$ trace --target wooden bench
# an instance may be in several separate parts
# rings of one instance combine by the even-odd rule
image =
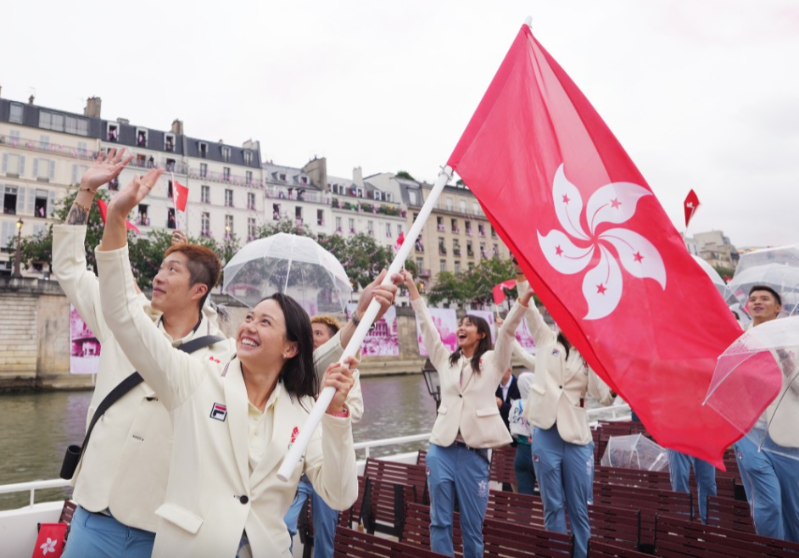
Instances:
[[[511,446],[503,446],[503,447],[492,449],[490,473],[489,476],[490,480],[499,483],[516,484],[515,470],[514,465],[516,452],[516,448]]]
[[[689,493],[680,493],[669,490],[657,490],[616,485],[606,485],[594,483],[594,504],[622,508],[629,508],[640,511],[641,528],[640,543],[639,549],[646,552],[654,543],[655,520],[657,514],[670,514],[684,517],[689,520],[693,520],[693,496]]]
[[[590,558],[650,558],[651,554],[646,554],[638,551],[620,547],[599,539],[592,537],[589,542],[587,557]]]
[[[426,460],[427,450],[418,450],[417,461],[417,465],[427,466],[426,465]]]
[[[334,558],[406,558],[410,557],[419,558],[439,558],[443,555],[422,547],[392,540],[338,526],[336,532],[334,548]]]
[[[708,514],[707,521],[708,525],[753,534],[756,532],[752,519],[750,508],[747,502],[735,499],[716,497],[712,496],[708,498]]]
[[[429,503],[429,499],[427,491],[427,479],[426,468],[424,465],[400,463],[371,458],[368,458],[365,465],[364,476],[380,481],[398,483],[415,487],[416,496],[424,503]]]
[[[404,525],[404,529],[400,541],[405,542],[426,548],[430,548],[430,533],[429,531],[431,522],[429,506],[413,503],[408,505]],[[462,544],[462,535],[460,524],[459,513],[455,512],[453,519],[453,546],[456,554],[462,555],[463,551]]]
[[[641,521],[641,515],[639,510],[594,504],[588,508],[592,537],[600,539],[625,548],[637,549],[640,543]],[[491,490],[486,517],[490,519],[516,524],[521,524],[541,529],[545,529],[543,505],[541,497]]]
[[[500,558],[570,558],[572,554],[572,539],[570,535],[550,532],[533,527],[519,524],[511,524],[491,519],[486,519],[483,526],[484,548],[484,556]]]
[[[664,558],[684,558],[691,557],[714,558],[799,558],[799,543],[795,543],[717,527],[709,526],[665,514],[657,516],[656,527],[655,554]]]
[[[365,482],[364,497],[361,508],[361,522],[368,533],[373,535],[376,531],[398,537],[401,536],[405,519],[407,505],[418,500],[416,487],[395,482],[378,480],[368,477]]]

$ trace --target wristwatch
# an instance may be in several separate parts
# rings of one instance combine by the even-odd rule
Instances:
[[[357,310],[354,310],[352,314],[352,319],[351,317],[353,324],[357,327],[360,323],[360,318],[358,318],[357,314]]]

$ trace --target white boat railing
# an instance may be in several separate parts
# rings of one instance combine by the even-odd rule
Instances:
[[[23,492],[30,492],[29,502],[32,507],[35,503],[35,491],[56,488],[65,488],[70,486],[70,481],[62,479],[50,479],[3,485],[0,485],[0,494]],[[427,442],[430,438],[430,433],[419,434],[354,443],[355,451],[364,450],[364,458],[370,458],[370,449],[420,442]],[[628,419],[631,411],[629,405],[625,404],[599,408],[589,409],[587,413],[589,421],[593,426],[599,419],[612,421]]]
[[[46,489],[68,487],[70,486],[70,480],[58,479],[42,480],[19,483],[4,485],[0,485],[0,494],[13,493],[29,491],[30,495],[29,501],[31,508],[35,503],[35,491]]]

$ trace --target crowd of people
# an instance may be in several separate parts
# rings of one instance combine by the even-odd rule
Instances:
[[[487,321],[467,314],[457,326],[457,349],[451,352],[443,343],[413,277],[405,270],[383,286],[384,273],[363,291],[351,320],[342,325],[330,316],[309,317],[293,298],[277,293],[262,300],[250,310],[231,339],[220,330],[208,297],[222,270],[214,252],[188,243],[178,230],[155,278],[150,300],[138,290],[128,254],[125,218],[147,195],[163,171],[154,168],[119,191],[110,201],[101,245],[96,248],[97,276],[86,268],[85,248],[87,219],[98,188],[116,178],[132,158],[112,149],[85,172],[65,224],[54,227],[53,270],[65,293],[102,344],[100,369],[88,416],[91,425],[72,479],[77,507],[64,554],[67,558],[177,556],[290,557],[299,514],[307,498],[313,500],[314,557],[331,557],[339,510],[350,508],[359,492],[351,426],[365,412],[356,359],[338,362],[372,299],[380,303],[379,319],[393,303],[399,284],[407,288],[421,328],[423,344],[440,377],[441,399],[426,458],[431,509],[431,550],[453,557],[453,517],[458,502],[465,558],[483,556],[482,529],[489,497],[490,451],[511,444],[516,447],[514,490],[526,494],[541,493],[546,529],[565,534],[568,514],[576,558],[586,557],[590,531],[588,510],[593,498],[593,442],[585,412],[588,395],[607,406],[617,397],[562,333],[557,333],[541,317],[521,269],[516,266],[519,297],[500,326],[494,344]],[[734,447],[757,531],[765,535],[799,541],[799,484],[795,461],[760,449],[745,437]],[[321,388],[334,387],[335,394],[302,459],[287,483],[277,479],[277,469],[299,434]],[[669,452],[673,489],[687,492],[690,469],[694,467],[699,487],[701,521],[707,521],[706,497],[716,491],[714,467],[690,456]],[[765,285],[751,291],[749,305],[754,327],[778,317],[781,295]],[[534,358],[519,345],[513,334],[524,319],[537,345]],[[515,377],[510,366],[514,353],[530,371]]]

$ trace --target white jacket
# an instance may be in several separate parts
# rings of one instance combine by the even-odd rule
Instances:
[[[301,466],[296,468],[289,482],[278,481],[277,471],[295,436],[304,423],[314,402],[313,398],[293,399],[278,383],[273,419],[273,432],[265,455],[251,475],[249,471],[248,422],[248,397],[238,359],[233,359],[222,374],[215,363],[194,359],[172,347],[155,328],[136,300],[127,247],[118,250],[96,252],[101,283],[101,298],[106,319],[118,342],[145,379],[153,387],[172,417],[174,441],[166,500],[156,512],[162,519],[158,527],[153,557],[195,556],[200,557],[235,556],[245,529],[255,558],[282,556],[288,558],[290,540],[283,518],[295,494],[301,474],[305,473],[324,500],[336,510],[351,506],[357,497],[357,474],[350,419],[324,416],[322,432],[315,432]]]
[[[610,389],[588,366],[577,350],[572,347],[566,358],[566,348],[557,341],[557,335],[544,321],[535,305],[532,301],[525,315],[528,322],[528,326],[536,346],[536,356],[535,377],[525,407],[525,416],[532,425],[546,430],[557,424],[558,432],[564,441],[579,445],[587,445],[592,439],[586,415],[586,395],[589,393],[604,405],[610,405],[613,400]],[[529,289],[529,283],[518,283],[520,297]]]
[[[124,525],[154,532],[158,522],[155,512],[164,499],[172,440],[169,415],[149,385],[141,383],[113,405],[97,423],[72,481],[74,500],[87,510],[97,512],[107,509]],[[135,370],[118,345],[102,314],[98,279],[87,267],[85,256],[86,226],[55,225],[53,242],[53,271],[66,295],[101,344],[99,371],[87,415],[87,427],[99,405],[108,393]],[[224,365],[235,353],[235,345],[225,341],[192,353],[195,358],[207,360],[212,357]],[[206,335],[226,336],[204,314],[200,326],[185,340]],[[145,296],[141,293],[135,297],[136,304],[146,312],[150,320],[156,315]],[[167,334],[161,329],[161,335],[166,338]]]
[[[445,447],[454,443],[459,432],[467,445],[474,448],[495,448],[510,444],[512,439],[502,419],[496,402],[495,393],[503,374],[510,366],[514,333],[524,314],[524,308],[517,302],[511,310],[498,333],[494,349],[485,353],[481,358],[479,374],[473,372],[470,360],[463,356],[452,366],[449,361],[450,351],[442,342],[423,299],[419,298],[411,303],[418,316],[424,344],[432,363],[439,373],[441,392],[441,401],[430,442]],[[461,370],[464,377],[461,383]]]

